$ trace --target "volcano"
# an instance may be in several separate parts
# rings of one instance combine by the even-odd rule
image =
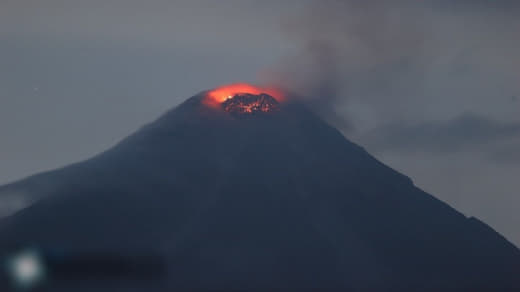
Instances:
[[[520,251],[500,235],[476,218],[469,218],[416,187],[410,179],[378,161],[361,147],[353,143],[303,105],[278,98],[273,94],[259,90],[255,92],[225,92],[220,99],[211,98],[211,90],[192,97],[108,150],[86,161],[31,177],[0,188],[0,195],[19,192],[40,198],[37,202],[0,222],[0,255],[5,256],[27,247],[40,253],[47,263],[63,263],[47,267],[48,281],[41,284],[50,291],[482,291],[520,291]],[[128,258],[123,262],[133,267],[144,267],[139,255],[156,255],[166,264],[157,280],[138,278],[134,269],[131,277],[111,277],[110,270],[101,278],[88,274],[99,269],[79,269],[81,273],[63,280],[57,271],[70,271],[62,258],[81,258],[77,265],[97,263],[86,255],[111,255],[111,259]],[[106,267],[101,259],[97,268]],[[123,265],[111,265],[116,270]]]

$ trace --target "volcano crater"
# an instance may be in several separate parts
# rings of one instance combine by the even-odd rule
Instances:
[[[280,105],[278,101],[273,97],[265,93],[257,94],[243,93],[239,93],[234,95],[227,98],[221,105],[223,109],[231,114],[236,115],[264,114],[275,112],[280,109]]]

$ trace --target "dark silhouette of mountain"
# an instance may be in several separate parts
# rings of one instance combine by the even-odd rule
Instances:
[[[4,187],[0,191],[17,191],[30,192],[43,199],[0,222],[0,251],[5,255],[18,248],[29,247],[36,249],[51,260],[88,254],[137,255],[159,255],[168,265],[162,280],[120,281],[85,277],[76,281],[52,281],[52,268],[46,286],[51,291],[116,291],[291,291],[295,290],[340,291],[520,291],[520,251],[488,226],[476,219],[467,217],[414,186],[410,179],[381,163],[298,103],[282,103],[276,112],[243,117],[202,104],[204,93],[193,97],[121,142],[113,148],[87,161],[35,176]],[[140,266],[137,260],[122,263]]]

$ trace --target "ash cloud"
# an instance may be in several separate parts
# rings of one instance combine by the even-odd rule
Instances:
[[[294,48],[273,70],[272,78],[302,96],[320,114],[345,130],[361,130],[402,119],[421,121],[442,118],[449,120],[467,111],[492,117],[503,114],[508,98],[520,92],[517,80],[520,64],[517,53],[520,49],[518,34],[520,30],[520,5],[512,1],[370,1],[349,0],[345,1],[312,1],[305,13],[288,18],[282,26],[287,38],[293,40]],[[519,111],[509,111],[508,117],[513,118]]]

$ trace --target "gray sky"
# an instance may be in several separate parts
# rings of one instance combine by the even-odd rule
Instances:
[[[277,83],[308,96],[307,102],[343,131],[346,136],[359,143],[384,162],[411,177],[417,185],[466,214],[479,217],[518,245],[520,241],[520,113],[520,6],[516,1],[447,1],[252,1],[68,0],[0,0],[0,184],[87,158],[105,149],[193,94],[220,84],[240,81]]]

